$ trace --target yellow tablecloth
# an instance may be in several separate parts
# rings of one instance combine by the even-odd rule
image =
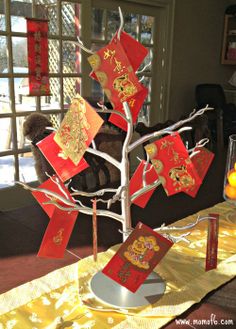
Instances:
[[[232,208],[228,203],[224,202],[174,223],[174,225],[185,225],[196,220],[197,215],[206,215],[210,213],[220,213],[220,222],[218,250],[218,266],[216,270],[205,272],[205,259],[207,228],[207,221],[201,223],[194,229],[189,237],[190,245],[183,242],[174,245],[162,261],[155,269],[167,283],[167,288],[163,297],[156,304],[134,310],[125,310],[112,308],[95,300],[89,289],[89,281],[94,273],[101,269],[113,255],[118,246],[115,246],[107,251],[99,254],[97,264],[91,256],[76,263],[50,273],[43,277],[27,283],[0,296],[0,329],[5,328],[23,329],[68,328],[100,329],[113,328],[118,329],[153,328],[158,329],[186,310],[193,304],[198,302],[208,293],[233,278],[236,274],[236,209],[235,213],[235,219],[231,218]]]

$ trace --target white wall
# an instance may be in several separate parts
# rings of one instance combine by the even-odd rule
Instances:
[[[226,84],[233,73],[236,69],[233,65],[224,65],[220,64],[225,9],[231,4],[235,4],[235,1],[229,0],[176,0],[174,28],[172,66],[171,73],[169,118],[176,120],[183,114],[190,113],[195,104],[194,95],[195,86],[200,83],[213,83]]]

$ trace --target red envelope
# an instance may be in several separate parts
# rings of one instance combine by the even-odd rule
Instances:
[[[140,162],[140,163],[133,175],[130,181],[129,190],[130,190],[130,194],[131,196],[137,191],[143,187],[143,179],[142,181],[143,170],[145,165],[145,161],[144,160]],[[143,194],[132,201],[134,204],[142,208],[144,208],[154,192],[156,188],[153,188],[153,189]],[[152,183],[158,179],[158,176],[154,168],[154,167],[149,164],[148,164],[147,168],[148,172],[146,174],[146,181],[147,185]]]
[[[69,212],[63,211],[58,208],[56,208],[53,213],[45,233],[37,256],[47,258],[63,258],[65,250],[69,241],[73,228],[79,211],[75,211]]]
[[[205,148],[201,147],[202,148],[196,148],[196,151],[200,151],[198,153],[191,158],[191,160],[197,172],[200,179],[200,184],[193,186],[190,190],[185,192],[187,194],[193,197],[195,197],[200,187],[202,182],[205,177],[212,162],[214,157],[214,153]]]
[[[121,106],[122,102],[129,101],[137,93],[142,90],[142,85],[140,84],[131,64],[122,46],[121,42],[117,39],[113,39],[108,45],[102,48],[95,54],[89,57],[88,56],[88,60],[98,81],[99,81],[112,105],[113,109]]]
[[[58,176],[63,182],[74,176],[78,173],[89,167],[88,163],[82,158],[79,163],[78,165],[75,165],[69,158],[65,159],[59,155],[63,152],[59,146],[54,140],[55,133],[54,132],[42,140],[37,143],[37,146],[43,154],[55,171]]]
[[[74,164],[78,165],[82,158],[86,150],[91,143],[94,138],[102,125],[104,121],[97,113],[90,104],[83,99],[80,95],[76,95],[78,96],[73,100],[69,110],[66,114],[57,132],[54,137],[55,142],[59,145],[63,152],[63,156],[67,158],[69,157]]]
[[[32,194],[50,218],[50,221],[48,225],[41,244],[38,254],[39,257],[62,258],[70,237],[72,231],[78,214],[78,211],[67,212],[58,208],[54,205],[45,205],[44,203],[49,201],[53,198],[46,194],[35,190]],[[74,202],[69,192],[61,181],[55,175],[51,178],[41,184],[39,188],[47,189],[60,195],[74,203]],[[52,181],[58,179],[60,187]],[[60,201],[57,202],[64,207],[69,207]]]
[[[147,226],[139,222],[135,229],[121,246],[102,271],[106,275],[129,290],[135,292],[145,280],[147,277],[166,254],[173,244],[174,243],[160,235]]]
[[[134,124],[136,123],[138,116],[139,113],[146,97],[147,97],[148,91],[146,87],[142,86],[142,90],[129,100],[128,103],[132,115],[133,123]],[[125,131],[127,131],[127,122],[120,116],[116,114],[112,113],[109,118],[109,121],[112,123]],[[120,112],[124,114],[123,105],[119,106],[114,109]]]
[[[168,196],[178,193],[182,191],[187,192],[191,190],[195,186],[201,184],[201,181],[184,145],[178,133],[174,133],[145,146],[145,148],[157,173]]]
[[[120,43],[121,43],[124,50],[134,71],[137,71],[144,59],[147,55],[148,53],[148,49],[144,47],[141,43],[125,32],[121,30],[120,37]],[[96,73],[95,75],[93,71],[90,75],[93,78],[97,80]],[[117,32],[113,39],[115,43],[117,40]]]

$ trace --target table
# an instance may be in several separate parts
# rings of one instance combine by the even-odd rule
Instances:
[[[34,280],[0,295],[0,325],[16,329],[65,328],[87,328],[100,329],[113,328],[117,329],[132,328],[160,328],[183,313],[193,305],[201,301],[205,295],[229,281],[236,276],[236,219],[230,217],[232,213],[232,206],[224,202],[185,218],[172,225],[185,225],[196,220],[197,215],[205,216],[210,213],[220,213],[220,219],[218,262],[218,266],[216,270],[205,272],[205,256],[207,228],[207,222],[202,222],[194,229],[189,238],[190,245],[183,242],[174,245],[155,270],[165,279],[167,286],[164,296],[156,303],[144,308],[124,310],[112,308],[96,300],[89,289],[89,281],[94,273],[101,269],[112,256],[119,246],[117,245],[98,255],[98,262],[94,262],[92,256],[58,270],[52,272],[41,278]]]

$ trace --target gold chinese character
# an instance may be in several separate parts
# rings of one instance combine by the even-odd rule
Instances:
[[[117,51],[108,49],[104,51],[104,58],[105,60],[110,59],[110,63],[112,63],[112,61],[115,55],[116,52]]]
[[[40,42],[41,40],[41,32],[40,31],[36,31],[34,34],[34,37],[35,41]]]
[[[115,63],[115,67],[113,71],[116,72],[117,70],[118,73],[122,73],[124,68],[124,65],[123,67],[120,61],[119,61],[115,58],[114,57]]]

